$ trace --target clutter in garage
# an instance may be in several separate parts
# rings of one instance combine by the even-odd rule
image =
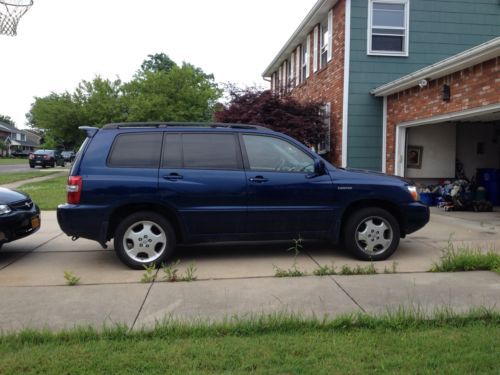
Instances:
[[[452,180],[444,180],[437,184],[420,187],[420,193],[421,201],[430,206],[436,206],[441,208],[446,211],[462,211],[489,212],[493,210],[493,206],[500,205],[500,169],[478,169],[475,177],[469,180],[463,175],[456,179]]]

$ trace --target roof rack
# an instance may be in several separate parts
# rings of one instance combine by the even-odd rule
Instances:
[[[215,123],[185,122],[124,122],[122,123],[112,123],[104,125],[101,129],[110,129],[133,128],[141,128],[146,127],[155,128],[178,127],[194,127],[217,128],[245,129],[254,130],[260,129],[263,130],[270,130],[263,126],[257,125],[253,125],[230,123]]]

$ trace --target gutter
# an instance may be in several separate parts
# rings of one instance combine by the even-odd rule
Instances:
[[[500,56],[500,37],[497,37],[484,43],[445,59],[405,76],[371,90],[370,94],[378,97],[390,95],[418,85],[421,80],[433,80],[488,60]]]

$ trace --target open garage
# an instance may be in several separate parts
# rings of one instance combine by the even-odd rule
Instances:
[[[461,180],[464,187],[468,181],[467,189],[474,189],[472,199],[487,199],[495,205],[500,205],[500,80],[499,73],[500,37],[372,90],[372,94],[383,98],[384,108],[384,163],[386,172],[410,178],[422,187],[444,185],[446,181],[451,183]]]

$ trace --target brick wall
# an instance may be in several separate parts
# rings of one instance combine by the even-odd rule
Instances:
[[[417,86],[395,94],[387,96],[387,138],[386,161],[386,173],[394,174],[395,141],[396,125],[404,122],[434,117],[440,115],[446,114],[493,104],[500,103],[500,75],[499,58],[495,58],[482,63],[435,80],[431,80],[427,86],[423,88]],[[451,93],[450,101],[443,101],[442,96],[442,88],[444,84],[449,84]]]
[[[341,165],[342,143],[342,119],[343,97],[344,57],[345,13],[345,0],[339,0],[333,9],[332,59],[327,63],[326,67],[320,68],[315,73],[313,70],[313,47],[314,39],[313,30],[310,30],[310,39],[311,45],[309,46],[310,70],[309,78],[292,90],[292,95],[302,101],[318,101],[331,103],[331,151],[328,158],[336,165]],[[319,52],[319,45],[317,49]]]

